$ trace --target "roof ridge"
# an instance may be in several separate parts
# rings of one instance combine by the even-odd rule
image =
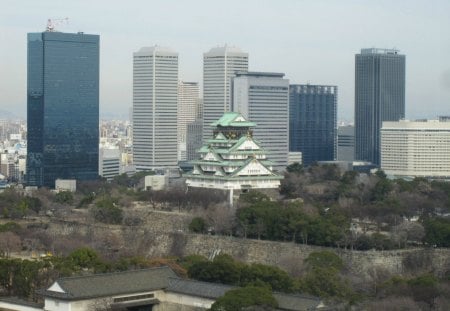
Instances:
[[[61,280],[71,280],[89,277],[97,277],[114,275],[130,273],[136,273],[145,271],[150,270],[156,270],[166,268],[171,270],[169,266],[158,266],[160,267],[155,267],[140,269],[135,269],[123,271],[118,271],[102,273],[97,273],[86,275],[79,275],[75,276],[63,277],[56,279],[55,282],[57,282]]]
[[[220,283],[212,282],[201,281],[193,279],[185,279],[177,277],[169,277],[169,281],[170,279],[174,279],[180,281],[185,281],[202,284],[209,285],[213,285],[221,287],[236,288],[240,286],[238,286],[232,285]]]

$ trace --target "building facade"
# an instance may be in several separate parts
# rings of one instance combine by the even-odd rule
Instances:
[[[190,161],[194,160],[198,158],[198,155],[197,150],[201,148],[202,144],[202,129],[203,123],[202,119],[198,119],[193,122],[188,124],[187,127],[187,131],[186,154],[186,161]]]
[[[116,176],[120,175],[120,170],[121,162],[120,164],[121,157],[121,153],[119,149],[112,149],[100,148],[99,167],[99,175],[106,179],[107,181],[111,181]]]
[[[355,130],[354,126],[350,125],[344,126],[338,126],[338,137],[337,160],[339,161],[343,161],[354,162],[354,154],[355,150],[354,146],[355,142]]]
[[[180,81],[178,85],[178,123],[178,161],[186,161],[187,145],[187,125],[195,121],[196,120],[199,108],[199,87],[197,82],[190,82]]]
[[[380,164],[380,131],[383,121],[397,121],[405,117],[405,55],[401,55],[398,50],[369,48],[371,49],[362,49],[360,54],[356,54],[355,59],[355,160],[371,162],[376,165]]]
[[[177,114],[178,104],[177,100],[178,88],[178,53],[168,48],[155,46],[142,48],[133,54],[133,162],[137,171],[149,170],[163,168],[173,168],[177,166]]]
[[[99,113],[99,36],[80,33],[64,33],[47,31],[43,33],[28,33],[27,98],[27,117],[28,137],[27,168],[26,183],[30,186],[41,186],[54,187],[56,178],[84,180],[90,180],[98,178]]]
[[[232,79],[232,111],[241,113],[246,118],[257,124],[253,134],[256,139],[261,142],[261,147],[265,149],[274,164],[274,168],[278,170],[284,170],[288,163],[289,141],[289,80],[284,78],[284,73],[254,72],[236,72],[236,76]]]
[[[210,125],[220,118],[226,112],[230,111],[231,107],[230,98],[231,78],[234,76],[236,71],[248,71],[248,53],[243,52],[239,48],[226,45],[222,47],[213,48],[208,52],[203,54],[203,141],[209,139],[213,129]]]
[[[289,100],[289,150],[302,152],[303,165],[307,166],[319,161],[331,161],[336,159],[337,141],[337,101],[338,93],[337,86],[311,85],[307,84],[305,85],[290,85],[289,90],[290,95]]]
[[[383,122],[383,126],[381,130],[381,168],[389,177],[400,178],[407,178],[422,177],[434,179],[450,179],[450,121],[442,121],[434,120],[417,122],[403,120],[396,122]]]

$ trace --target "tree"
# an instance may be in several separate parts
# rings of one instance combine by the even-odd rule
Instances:
[[[56,193],[55,198],[54,197],[55,202],[63,204],[72,204],[74,199],[73,196],[72,192],[68,191],[59,191],[61,192]]]
[[[423,221],[423,225],[425,229],[425,234],[424,241],[430,245],[435,245],[439,247],[450,247],[450,219],[440,218],[428,218]]]
[[[248,286],[248,287],[239,288],[230,290],[223,296],[217,299],[215,303],[211,307],[211,311],[240,311],[247,307],[254,306],[266,306],[275,308],[279,305],[276,300],[273,296],[271,290],[265,287]]]
[[[207,225],[205,220],[201,217],[196,217],[194,218],[193,218],[189,225],[189,229],[191,232],[198,233],[205,233],[207,229]]]
[[[21,248],[21,241],[20,237],[16,234],[8,231],[0,234],[0,256],[4,256],[8,258],[10,256],[11,252],[15,252],[20,250]]]
[[[309,269],[313,270],[323,268],[327,269],[330,268],[340,271],[343,269],[344,265],[343,261],[338,255],[333,252],[329,251],[317,251],[311,253],[305,260],[305,262],[309,268]]]
[[[111,224],[120,224],[123,219],[123,212],[121,208],[117,206],[116,201],[110,198],[104,198],[96,203],[96,206],[91,209],[91,214],[93,215],[94,219],[100,222]]]

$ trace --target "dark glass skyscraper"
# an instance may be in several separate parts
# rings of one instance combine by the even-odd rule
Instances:
[[[337,86],[310,85],[290,85],[289,120],[289,151],[302,151],[303,164],[306,166],[318,161],[328,161],[336,159],[337,137],[336,127],[337,121]]]
[[[405,56],[398,54],[399,50],[369,48],[371,49],[362,49],[360,54],[356,54],[355,61],[355,160],[367,161],[380,166],[380,131],[383,121],[397,121],[405,117]]]
[[[28,141],[26,181],[28,185],[54,187],[56,178],[84,180],[96,179],[98,175],[99,115],[99,36],[81,33],[73,34],[56,32],[28,33],[28,62],[27,111]]]

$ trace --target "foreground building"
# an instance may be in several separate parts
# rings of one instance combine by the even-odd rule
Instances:
[[[302,152],[303,165],[308,166],[318,161],[331,161],[336,159],[337,141],[336,125],[337,123],[337,101],[338,93],[337,86],[313,85],[298,85],[297,84],[289,86],[289,151]]]
[[[98,178],[99,141],[99,36],[81,33],[64,33],[48,31],[41,33],[28,33],[27,97],[27,145],[26,182],[28,186],[43,186],[54,188],[56,178],[84,180],[93,180]]]
[[[423,177],[433,179],[443,179],[450,180],[450,121],[446,121],[442,119],[443,121],[434,120],[424,121],[408,121],[404,120],[397,122],[383,122],[383,126],[381,130],[381,169],[384,170],[387,176],[395,178],[406,178]]]
[[[362,49],[360,54],[357,54],[355,58],[355,160],[360,161],[367,161],[379,166],[380,164],[380,130],[384,121],[399,121],[405,117],[405,55],[401,55],[398,50],[369,48],[370,49]]]
[[[227,112],[219,120],[211,124],[215,128],[212,136],[207,142],[199,151],[200,155],[200,159],[192,162],[194,168],[192,172],[185,174],[187,187],[192,187],[209,188],[225,190],[229,191],[231,206],[234,190],[241,190],[278,188],[283,177],[273,172],[272,169],[273,162],[269,161],[266,155],[266,151],[261,147],[261,143],[253,139],[253,128],[257,125],[245,119],[240,113],[232,112]]]
[[[133,54],[133,163],[138,171],[177,167],[177,114],[178,104],[177,100],[178,90],[178,53],[168,48],[156,46],[142,48]]]
[[[259,125],[254,130],[254,138],[261,142],[261,147],[267,151],[274,164],[274,168],[281,171],[285,169],[288,163],[289,139],[289,80],[283,78],[285,73],[257,72],[236,72],[235,76],[232,80],[232,111],[241,113],[243,117],[254,122]]]
[[[157,268],[91,275],[75,277],[61,278],[55,281],[48,289],[41,290],[37,293],[44,298],[44,304],[29,303],[15,298],[1,298],[0,303],[0,310],[31,311],[70,311],[103,310],[163,311],[172,310],[201,311],[209,309],[216,300],[230,290],[237,288],[232,286],[213,283],[202,282],[180,278],[168,267]],[[278,310],[292,311],[315,310],[324,306],[320,299],[311,296],[295,294],[273,293],[274,298],[278,301]]]

